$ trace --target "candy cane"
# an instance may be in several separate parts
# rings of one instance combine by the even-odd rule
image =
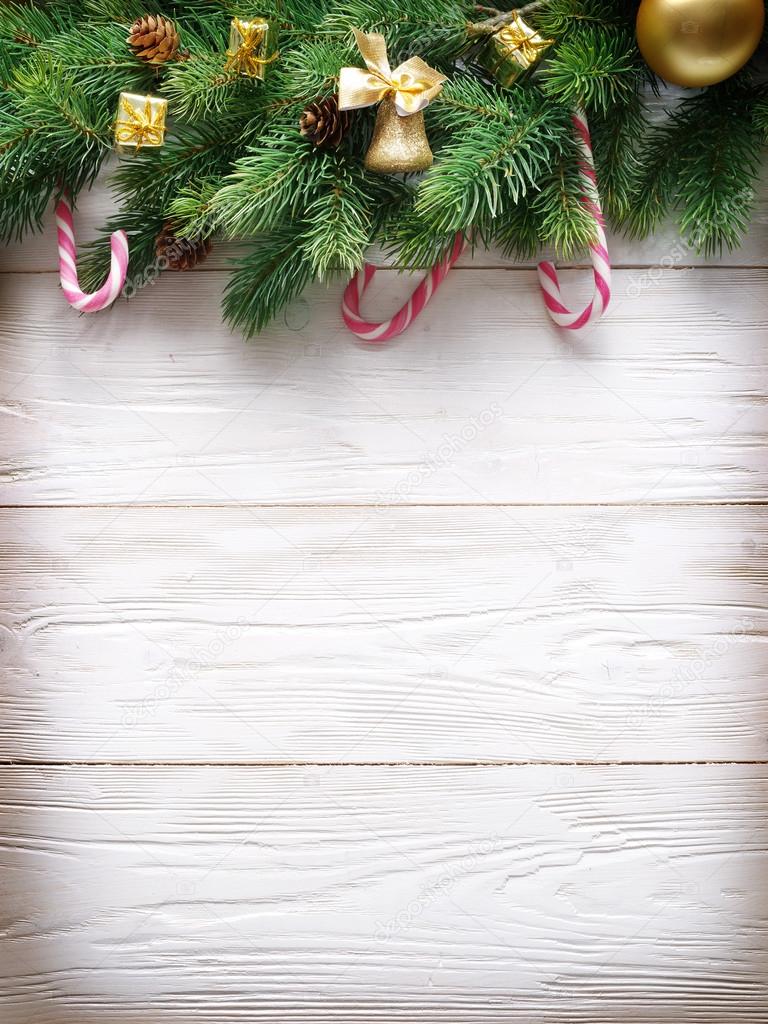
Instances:
[[[390,319],[380,322],[369,322],[360,317],[360,302],[376,273],[376,268],[370,264],[365,264],[362,271],[357,272],[346,287],[342,303],[342,314],[346,327],[359,338],[372,342],[383,342],[395,338],[405,331],[420,314],[466,247],[466,242],[462,234],[457,234],[451,249],[425,276],[402,307]]]
[[[76,247],[70,197],[64,193],[56,205],[55,211],[57,227],[60,280],[62,289],[67,300],[75,309],[88,313],[100,311],[112,304],[119,294],[125,282],[128,264],[128,244],[126,232],[120,230],[113,233],[110,240],[111,256],[111,265],[107,279],[100,289],[93,293],[86,293],[80,290],[76,265]]]
[[[588,125],[584,111],[578,108],[571,115],[581,155],[580,170],[584,193],[582,201],[594,218],[596,226],[596,240],[589,246],[594,279],[594,289],[592,299],[583,311],[574,313],[563,304],[557,271],[551,262],[545,261],[538,264],[538,274],[545,304],[551,318],[560,327],[575,330],[599,319],[609,303],[610,295],[611,268],[598,192]]]

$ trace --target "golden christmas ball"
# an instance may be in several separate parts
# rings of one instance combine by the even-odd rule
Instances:
[[[650,68],[669,83],[687,87],[701,87],[714,84],[728,78],[745,65],[756,49],[762,35],[765,13],[763,0],[641,0],[636,26],[638,47]]]

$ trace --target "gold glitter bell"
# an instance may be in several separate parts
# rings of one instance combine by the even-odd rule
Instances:
[[[378,107],[373,137],[365,158],[365,168],[371,171],[381,173],[411,173],[425,170],[433,163],[433,155],[429,145],[425,129],[423,111],[405,116],[398,115],[393,97],[386,97]]]
[[[441,90],[446,77],[428,65],[420,57],[411,57],[392,71],[388,60],[385,38],[376,32],[367,34],[354,29],[354,35],[366,65],[366,70],[355,67],[341,67],[339,78],[339,110],[351,110],[378,104],[373,137],[365,159],[365,167],[371,171],[383,173],[411,173],[424,170],[434,162],[424,127],[423,109]]]

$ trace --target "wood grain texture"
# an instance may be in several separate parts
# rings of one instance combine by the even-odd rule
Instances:
[[[702,767],[504,768],[244,768],[2,770],[0,859],[6,892],[2,903],[4,1024],[122,1024],[161,1020],[217,1024],[245,1021],[315,1022],[432,1021],[492,1024],[498,1021],[673,1024],[757,1024],[768,1017],[768,895],[768,769],[734,765]]]
[[[0,603],[2,687],[0,757],[65,760],[236,761],[494,761],[759,760],[768,752],[768,610],[768,508],[558,509],[481,508],[267,509],[245,508],[179,508],[6,510],[0,517]]]
[[[768,271],[711,270],[664,274],[648,293],[627,297],[632,271],[616,275],[616,301],[611,315],[584,339],[565,338],[545,318],[533,272],[463,271],[443,290],[423,318],[399,344],[372,349],[350,342],[339,321],[337,289],[318,289],[287,312],[285,320],[249,345],[217,325],[223,273],[200,275],[192,302],[183,275],[143,291],[131,304],[88,319],[67,309],[50,276],[0,275],[5,314],[0,329],[2,368],[2,502],[16,504],[118,502],[397,503],[760,501],[768,494],[768,413],[764,394],[768,370]],[[374,308],[390,306],[403,280],[383,271]],[[588,275],[572,272],[584,289]]]
[[[250,346],[219,324],[227,246],[194,275],[170,276],[99,317],[76,317],[57,291],[54,231],[0,251],[0,598],[0,759],[31,763],[0,766],[0,1024],[418,1024],[763,1024],[768,1018],[768,694],[768,413],[768,193],[763,190],[745,247],[712,263],[685,251],[669,229],[643,244],[612,238],[616,298],[609,317],[584,339],[565,338],[545,320],[534,273],[488,252],[466,256],[422,321],[395,345],[371,350],[352,343],[339,321],[340,285],[312,290]],[[366,307],[373,316],[391,314],[409,283],[384,270]],[[83,200],[76,222],[84,242],[112,209],[102,185]],[[589,293],[589,272],[564,273],[569,302]]]

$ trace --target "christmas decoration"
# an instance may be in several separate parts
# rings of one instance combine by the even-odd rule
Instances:
[[[502,87],[508,88],[512,86],[522,72],[536,64],[541,58],[544,52],[555,42],[551,39],[545,39],[534,29],[528,25],[516,11],[509,21],[491,34],[479,59],[480,64],[488,70]]]
[[[241,75],[261,80],[265,78],[267,67],[278,59],[277,42],[277,24],[264,18],[245,21],[235,17],[231,23],[229,48],[227,55],[226,68]]]
[[[462,234],[457,234],[451,249],[430,271],[422,280],[406,302],[392,318],[381,322],[373,322],[362,320],[360,312],[360,301],[375,276],[376,268],[371,264],[366,263],[363,269],[354,275],[345,290],[342,302],[342,317],[347,328],[358,337],[368,342],[385,342],[393,339],[405,331],[424,309],[466,247],[466,242]]]
[[[595,241],[590,244],[590,252],[593,269],[594,287],[593,298],[581,313],[573,313],[563,305],[557,272],[550,261],[542,261],[538,266],[538,274],[545,304],[551,318],[558,326],[574,330],[581,328],[599,319],[605,310],[610,299],[611,270],[594,167],[591,141],[584,111],[576,110],[573,115],[573,123],[582,156],[580,167],[584,193],[584,202],[595,221],[596,231]]]
[[[167,102],[164,98],[126,93],[121,93],[119,98],[118,113],[115,123],[115,141],[121,147],[134,147],[137,153],[142,147],[159,147],[163,145],[165,137]]]
[[[212,246],[211,240],[207,238],[186,238],[178,234],[177,227],[173,221],[166,221],[156,239],[155,250],[157,257],[165,261],[166,269],[174,271],[184,271],[192,269],[207,258]]]
[[[80,289],[76,265],[77,254],[71,205],[69,197],[64,193],[57,204],[55,213],[57,226],[58,248],[61,287],[69,304],[79,311],[89,313],[96,312],[106,308],[112,304],[120,293],[125,282],[128,263],[128,244],[125,232],[121,231],[114,232],[111,238],[111,267],[105,283],[94,293],[85,293]]]
[[[595,288],[592,300],[581,313],[572,313],[562,303],[557,273],[551,261],[542,261],[537,268],[545,305],[550,316],[557,325],[569,329],[579,329],[600,319],[610,301],[610,284],[611,272],[588,127],[583,111],[575,110],[572,120],[582,157],[580,168],[584,195],[583,200],[595,221],[595,240],[590,246]],[[360,302],[375,274],[375,266],[368,264],[352,278],[344,293],[342,304],[342,314],[345,324],[350,331],[363,340],[380,342],[390,340],[398,336],[419,316],[466,246],[466,241],[461,234],[457,234],[450,252],[437,262],[397,313],[387,321],[371,322],[361,319]]]
[[[311,103],[302,113],[299,123],[301,134],[311,142],[316,147],[322,149],[336,148],[347,134],[351,120],[348,112],[339,109],[337,96],[331,96],[327,98]]]
[[[667,82],[688,87],[700,87],[716,84],[733,75],[746,64],[755,51],[762,36],[765,14],[763,0],[689,0],[642,0],[637,17],[637,40],[640,51],[650,67]]]
[[[174,22],[160,15],[143,15],[132,24],[127,41],[137,58],[149,64],[162,64],[174,58],[178,52],[180,44],[180,37]]]
[[[447,77],[430,67],[420,57],[412,57],[392,71],[388,60],[385,38],[377,33],[366,34],[354,28],[356,42],[366,64],[367,72],[357,67],[341,67],[339,81],[339,108],[343,111],[379,104],[373,138],[365,158],[366,169],[382,173],[406,173],[424,170],[431,165],[433,158],[424,127],[423,110],[440,91]]]
[[[762,70],[768,44],[759,42],[755,61],[722,82],[645,109],[655,80],[636,42],[636,6],[621,0],[539,0],[514,10],[498,10],[470,0],[265,0],[257,17],[235,7],[242,23],[267,22],[265,33],[240,31],[223,54],[234,10],[228,0],[166,0],[162,16],[184,40],[183,58],[153,64],[126,54],[130,23],[140,11],[119,0],[29,0],[0,4],[0,241],[42,227],[50,203],[65,187],[75,199],[95,181],[115,143],[137,158],[120,161],[110,176],[119,207],[77,259],[78,287],[84,294],[100,290],[109,274],[113,232],[123,230],[128,239],[132,288],[157,275],[159,235],[205,243],[217,237],[240,242],[222,304],[226,321],[249,337],[265,327],[314,280],[348,280],[365,267],[371,245],[385,249],[391,266],[422,271],[450,262],[457,236],[530,261],[543,246],[554,250],[556,260],[591,254],[597,291],[589,312],[570,312],[559,295],[554,268],[542,269],[551,311],[559,323],[591,322],[606,304],[609,270],[594,198],[585,193],[583,141],[574,136],[572,113],[577,108],[589,122],[605,220],[630,237],[644,237],[669,215],[677,219],[685,244],[707,255],[736,245],[749,224],[768,127],[768,86]],[[352,82],[356,112],[341,143],[330,105],[341,83]],[[521,22],[542,41],[527,38],[499,66],[488,62],[507,26]],[[724,39],[750,30],[739,13],[750,0],[720,0]],[[427,168],[419,178],[371,173],[366,166],[371,168]],[[367,52],[370,37],[379,40],[361,61],[352,26],[358,26]],[[523,57],[528,69],[509,83]],[[194,260],[187,250],[178,265]]]

